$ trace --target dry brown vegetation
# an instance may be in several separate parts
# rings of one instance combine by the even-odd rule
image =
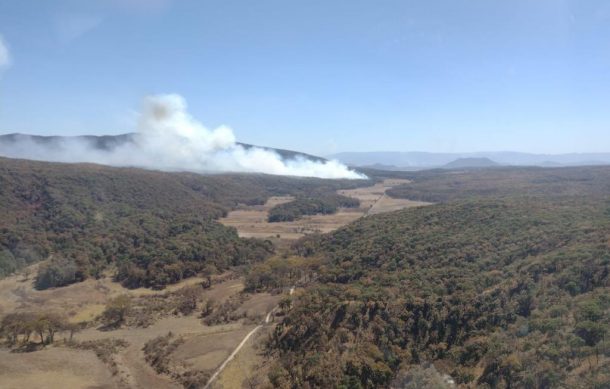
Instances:
[[[41,387],[39,383],[49,381],[50,388],[108,387],[176,388],[183,387],[200,387],[235,348],[243,338],[281,299],[281,295],[243,293],[243,280],[234,274],[228,273],[212,278],[212,284],[209,288],[205,279],[193,278],[171,286],[162,292],[145,289],[127,289],[107,278],[86,281],[65,287],[40,291],[34,288],[31,280],[25,280],[22,274],[0,280],[0,308],[6,312],[32,312],[45,309],[65,312],[70,323],[85,322],[83,331],[75,333],[71,342],[69,331],[58,332],[54,344],[47,344],[44,350],[24,353],[3,349],[0,362],[2,387]],[[101,314],[121,296],[128,296],[130,303],[123,320],[115,326],[104,326]],[[30,360],[37,366],[25,381],[26,386],[17,386],[26,372],[18,366]],[[159,354],[161,358],[145,360],[145,355]],[[159,341],[169,333],[173,334],[169,342]],[[39,343],[35,333],[29,341]],[[211,309],[207,316],[202,314],[206,309]],[[74,366],[79,366],[79,372],[74,372]],[[202,316],[214,319],[207,322]]]
[[[94,388],[107,389],[120,387],[107,366],[91,351],[62,348],[49,348],[38,352],[24,353],[12,353],[6,349],[0,349],[0,386],[4,389],[42,388],[55,389],[96,387]]]
[[[269,239],[281,248],[285,248],[288,242],[294,241],[307,234],[316,233],[325,233],[333,231],[358,219],[369,214],[376,214],[430,204],[425,202],[413,201],[405,199],[396,199],[388,196],[384,193],[393,187],[410,182],[404,179],[386,179],[374,185],[354,189],[338,190],[338,194],[354,198],[360,201],[360,206],[356,208],[339,208],[338,212],[331,214],[307,215],[295,221],[268,223],[268,216],[269,210],[278,205],[287,203],[295,199],[290,196],[270,197],[264,205],[243,206],[231,212],[225,217],[220,219],[220,222],[227,226],[235,227],[240,237],[251,238]]]

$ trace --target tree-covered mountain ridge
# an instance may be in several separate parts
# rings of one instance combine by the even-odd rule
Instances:
[[[460,387],[505,388],[604,388],[610,386],[610,280],[610,199],[604,190],[610,181],[609,168],[582,169],[579,177],[574,170],[523,169],[519,172],[471,171],[459,175],[433,172],[413,182],[414,193],[423,185],[433,194],[436,186],[441,190],[443,203],[364,218],[327,235],[305,237],[294,246],[294,253],[309,259],[312,284],[295,300],[270,340],[268,350],[277,359],[269,379],[276,388],[329,387],[354,388],[401,387],[415,388],[413,374],[431,362],[442,372],[450,375]],[[490,194],[486,176],[506,173],[505,182]],[[552,184],[562,181],[563,191],[557,193]],[[448,181],[457,189],[443,193]]]
[[[95,135],[61,136],[47,136],[16,133],[0,134],[0,150],[6,151],[22,142],[31,142],[34,144],[51,148],[59,147],[66,142],[84,142],[91,150],[110,151],[127,144],[135,143],[140,135],[136,133],[129,133],[114,135],[103,135],[99,136]],[[325,161],[324,158],[296,151],[255,145],[239,142],[235,143],[247,149],[256,147],[275,152],[286,160],[298,158],[315,161]]]
[[[24,266],[47,258],[52,252],[54,260],[46,276],[41,278],[39,287],[58,286],[97,276],[107,267],[116,267],[118,280],[131,287],[143,286],[159,288],[202,271],[213,272],[263,259],[274,250],[270,243],[253,239],[240,239],[235,230],[214,221],[239,204],[263,204],[271,195],[314,196],[364,184],[357,180],[329,180],[249,174],[202,175],[190,173],[170,173],[128,168],[118,168],[89,164],[62,164],[0,158],[0,210],[2,214],[0,230],[0,275],[6,275]]]

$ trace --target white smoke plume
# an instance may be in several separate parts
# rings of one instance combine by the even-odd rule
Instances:
[[[7,46],[1,34],[0,35],[0,71],[10,66],[11,60],[9,51]]]
[[[138,132],[128,141],[122,142],[105,149],[94,145],[91,140],[80,138],[60,138],[45,142],[28,137],[18,136],[10,142],[0,142],[0,155],[11,157],[62,162],[87,162],[118,166],[129,166],[171,171],[214,172],[252,172],[272,174],[336,179],[340,178],[357,179],[367,177],[336,161],[316,160],[299,155],[282,158],[276,151],[258,147],[248,147],[238,144],[232,130],[224,126],[211,130],[206,128],[188,113],[185,100],[180,95],[159,95],[146,98],[143,110],[139,117]]]

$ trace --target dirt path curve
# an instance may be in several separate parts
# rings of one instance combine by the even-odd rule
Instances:
[[[235,357],[250,338],[253,335],[261,328],[262,328],[264,324],[260,324],[248,333],[240,343],[233,351],[225,361],[221,364],[210,378],[207,383],[204,387],[204,389],[208,389],[214,381],[220,374],[231,360],[233,360]],[[265,323],[266,324],[271,312],[267,316]]]
[[[209,389],[213,382],[215,381],[225,368],[235,357],[251,337],[259,330],[265,325],[269,323],[271,319],[271,315],[279,307],[277,306],[268,312],[263,323],[260,324],[249,332],[223,363],[219,366],[210,378],[207,383],[204,387],[204,389]],[[294,286],[289,289],[289,295],[293,294],[295,288]]]

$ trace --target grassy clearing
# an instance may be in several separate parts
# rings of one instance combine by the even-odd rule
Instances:
[[[394,211],[400,209],[426,205],[430,203],[391,198],[385,195],[386,191],[396,186],[407,184],[411,181],[401,179],[387,179],[372,186],[337,191],[338,194],[360,200],[360,206],[356,208],[341,208],[334,214],[307,215],[297,220],[269,223],[268,218],[269,212],[273,207],[291,201],[293,197],[271,197],[264,205],[244,206],[229,213],[226,217],[218,220],[225,225],[236,228],[240,237],[249,238],[269,239],[280,248],[285,248],[292,242],[308,234],[315,233],[325,233],[333,231],[354,221],[368,214],[375,214]]]

